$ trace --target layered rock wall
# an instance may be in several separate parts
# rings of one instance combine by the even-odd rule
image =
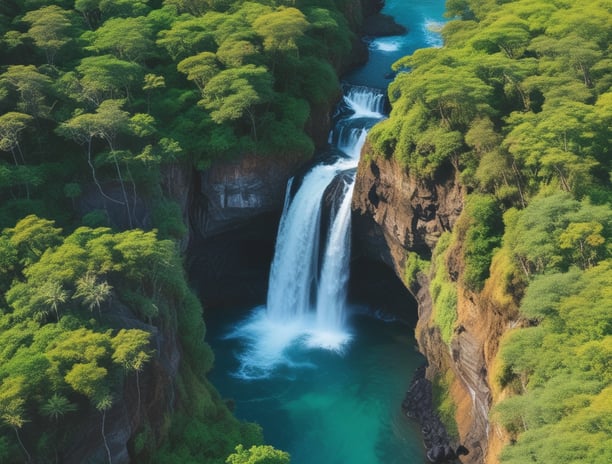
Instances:
[[[355,246],[357,252],[382,261],[391,267],[401,280],[405,280],[404,271],[408,252],[415,252],[426,258],[430,256],[441,234],[452,229],[462,211],[464,191],[453,168],[442,170],[430,181],[412,175],[394,159],[368,157],[367,145],[358,170],[353,202]],[[455,379],[449,389],[457,406],[456,417],[460,435],[459,440],[469,451],[469,455],[461,457],[461,462],[479,464],[486,460],[489,432],[488,416],[491,400],[488,378],[489,366],[497,346],[495,341],[504,329],[504,324],[490,308],[491,303],[458,287],[458,315],[450,347],[443,341],[438,328],[432,318],[433,306],[429,288],[429,276],[421,274],[410,289],[418,303],[419,319],[416,330],[419,347],[428,360],[427,376],[430,380],[451,368]],[[459,258],[451,256],[444,265],[450,281],[456,283],[460,271]]]

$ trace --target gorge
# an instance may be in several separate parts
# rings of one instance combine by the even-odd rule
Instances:
[[[319,0],[12,0],[0,3],[0,462],[242,464],[257,455],[286,464],[289,450],[295,463],[460,461],[465,464],[583,463],[608,464],[612,459],[611,315],[612,247],[610,42],[612,13],[606,1],[447,0],[445,23],[441,1]]]
[[[350,84],[367,85],[369,76],[377,84],[386,86],[386,70],[395,59],[416,47],[434,44],[435,33],[430,30],[431,23],[441,20],[441,2],[412,7],[387,1],[386,8],[399,10],[405,26],[413,32],[407,35],[369,39],[370,62],[347,76],[343,98],[333,118],[335,125],[329,136],[330,147],[318,155],[319,163],[289,181],[272,264],[266,305],[255,309],[245,321],[231,324],[225,316],[215,324],[215,315],[208,317],[212,347],[217,354],[217,363],[211,378],[222,394],[232,398],[238,417],[262,423],[267,441],[291,453],[293,463],[332,462],[388,463],[424,460],[426,455],[420,450],[421,434],[401,412],[400,405],[410,377],[422,360],[409,345],[415,343],[407,329],[393,319],[398,316],[403,320],[414,320],[412,298],[397,290],[391,307],[386,307],[369,296],[365,305],[363,293],[346,308],[345,299],[350,251],[350,212],[355,172],[367,131],[375,122],[383,118],[384,102],[382,91]],[[352,233],[355,240],[365,243],[366,235]],[[191,267],[196,279],[203,262]],[[388,322],[372,319],[376,312]],[[351,427],[339,425],[349,417]],[[203,298],[208,293],[205,286],[201,291]]]

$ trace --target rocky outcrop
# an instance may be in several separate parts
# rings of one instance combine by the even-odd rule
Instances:
[[[282,209],[287,181],[306,160],[294,157],[281,157],[246,155],[234,161],[217,162],[208,169],[197,173],[194,185],[194,191],[190,213],[190,222],[194,232],[200,237],[205,238],[240,226],[265,213],[278,212]]]
[[[406,34],[407,30],[405,27],[395,22],[394,18],[391,16],[379,13],[366,17],[361,28],[361,33],[366,36],[380,37]]]
[[[442,232],[451,229],[462,209],[462,188],[456,179],[453,171],[442,172],[435,180],[418,179],[412,176],[394,159],[374,159],[364,156],[359,164],[353,200],[353,226],[357,240],[355,251],[386,262],[402,280],[407,251],[415,251],[424,255],[429,255]]]
[[[419,179],[409,173],[395,159],[369,158],[366,145],[364,155],[359,165],[353,202],[354,220],[354,237],[356,253],[387,263],[403,281],[407,252],[412,251],[426,257],[430,255],[441,233],[452,229],[462,210],[464,192],[453,168],[442,170],[432,179]],[[489,432],[488,417],[491,395],[487,380],[488,365],[492,348],[487,340],[489,336],[496,338],[502,328],[494,316],[486,317],[487,309],[482,307],[484,303],[468,292],[459,291],[458,316],[455,332],[450,347],[445,344],[432,318],[432,303],[429,291],[429,277],[421,274],[410,289],[418,303],[419,320],[416,331],[419,347],[428,360],[426,378],[431,380],[439,373],[452,369],[455,380],[451,386],[451,393],[457,405],[457,419],[460,436],[459,441],[470,453],[460,457],[462,463],[482,463],[485,459]],[[436,433],[436,420],[424,417],[428,455],[444,460],[445,448],[449,446],[456,454],[455,443],[448,443],[447,438]],[[453,281],[461,271],[458,267],[449,265],[449,276]],[[414,407],[414,399],[409,396],[404,405]]]

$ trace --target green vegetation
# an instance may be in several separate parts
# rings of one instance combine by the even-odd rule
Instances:
[[[140,376],[160,343],[151,340],[153,331],[179,331],[185,358],[179,381],[184,385],[184,398],[190,398],[192,403],[181,407],[172,419],[173,427],[184,418],[182,411],[189,411],[190,428],[206,429],[214,450],[193,455],[210,457],[210,462],[222,462],[237,443],[258,443],[262,439],[258,427],[237,422],[207,383],[204,376],[212,366],[213,358],[211,350],[203,340],[205,330],[198,301],[187,287],[183,275],[182,265],[173,242],[158,239],[155,233],[137,230],[115,233],[108,228],[79,228],[67,236],[49,220],[30,215],[0,235],[2,268],[0,282],[3,298],[0,317],[0,416],[3,428],[14,430],[15,442],[7,441],[7,453],[14,460],[29,455],[38,460],[61,453],[72,444],[74,431],[92,411],[99,411],[103,432],[107,412],[122,395],[125,383],[130,382],[136,393],[135,416],[143,419]],[[120,316],[110,308],[124,305],[129,305],[128,313]],[[122,328],[127,321],[128,325],[142,328]]]
[[[449,277],[446,262],[447,253],[451,244],[452,235],[446,231],[440,238],[434,251],[432,259],[433,276],[430,283],[430,290],[433,306],[433,310],[432,321],[439,327],[442,339],[449,346],[454,332],[454,327],[457,316],[457,288]]]
[[[453,337],[457,289],[469,292],[486,307],[487,298],[493,297],[500,308],[508,308],[507,321],[514,317],[517,306],[521,317],[503,339],[495,366],[494,391],[508,398],[496,405],[492,417],[506,428],[513,442],[500,454],[502,463],[602,463],[612,461],[611,386],[612,307],[610,290],[612,255],[610,128],[612,124],[611,62],[610,51],[612,12],[606,2],[599,0],[582,2],[514,0],[447,0],[449,21],[441,31],[446,45],[440,49],[422,49],[394,64],[398,76],[388,89],[392,107],[390,118],[374,127],[370,134],[372,156],[396,157],[415,176],[429,178],[454,168],[466,189],[465,208],[450,237],[443,234],[434,253],[431,292],[434,303],[434,320],[447,344]],[[412,258],[408,260],[407,281],[413,279],[419,264]]]
[[[343,12],[350,10],[344,0],[306,0],[291,4],[278,0],[235,1],[215,0],[13,0],[0,4],[0,291],[0,461],[52,461],[64,451],[87,416],[98,415],[107,453],[106,416],[128,391],[133,392],[136,435],[129,445],[132,457],[142,462],[223,462],[238,444],[261,445],[262,437],[258,426],[238,422],[205,377],[214,359],[205,341],[201,306],[187,286],[175,243],[186,231],[181,209],[171,196],[163,174],[177,164],[183,169],[204,169],[214,161],[249,154],[307,157],[313,154],[314,142],[303,132],[313,109],[331,101],[340,92],[336,72],[347,62],[353,36]],[[172,387],[176,395],[153,423],[149,420],[142,380],[164,357],[156,336],[172,340],[178,332],[181,365]]]
[[[450,392],[451,386],[455,378],[453,371],[450,369],[443,374],[436,375],[433,380],[432,385],[433,405],[448,433],[452,437],[459,437],[458,428],[456,420],[456,406],[451,396]]]
[[[236,446],[236,452],[229,456],[225,463],[230,464],[289,464],[290,460],[289,454],[285,452],[277,450],[270,446],[254,446],[247,450],[246,451],[242,445]]]
[[[7,200],[0,207],[0,227],[9,227],[27,214],[46,214],[62,222],[75,221],[73,206],[97,193],[100,211],[121,227],[144,226],[135,197],[153,199],[153,209],[170,201],[160,186],[161,173],[169,163],[206,168],[214,160],[240,156],[247,153],[308,157],[314,152],[313,141],[303,132],[313,107],[330,101],[340,92],[336,72],[348,59],[353,35],[343,14],[343,0],[306,0],[290,6],[279,0],[246,1],[106,0],[51,1],[47,2],[15,0],[0,8],[0,195]],[[172,207],[163,207],[153,218],[161,233],[176,237],[183,231],[178,226],[162,227],[164,222],[181,223]],[[116,208],[124,210],[118,220]]]
[[[430,262],[428,260],[421,258],[419,254],[415,252],[408,252],[404,271],[404,280],[408,288],[412,288],[417,282],[418,274],[423,273],[427,274],[429,271],[429,266]]]

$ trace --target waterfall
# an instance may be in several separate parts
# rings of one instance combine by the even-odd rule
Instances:
[[[354,177],[351,183],[344,186],[344,197],[329,232],[321,273],[320,282],[318,287],[316,307],[316,322],[319,329],[325,331],[331,329],[335,331],[343,328],[345,320],[344,308],[346,297],[346,288],[349,274],[350,248],[351,204],[354,181]]]
[[[237,328],[230,336],[244,338],[249,346],[247,352],[240,355],[241,369],[237,375],[249,378],[266,375],[279,364],[294,365],[286,350],[297,341],[307,346],[341,351],[351,337],[346,321],[346,298],[350,258],[351,203],[357,164],[369,128],[384,117],[384,96],[381,91],[364,87],[347,86],[335,117],[335,126],[329,136],[332,156],[313,166],[302,178],[298,188],[294,193],[293,178],[287,186],[284,209],[279,226],[273,262],[271,268],[266,306],[257,310],[251,318]],[[322,221],[324,215],[330,216],[328,221]]]

